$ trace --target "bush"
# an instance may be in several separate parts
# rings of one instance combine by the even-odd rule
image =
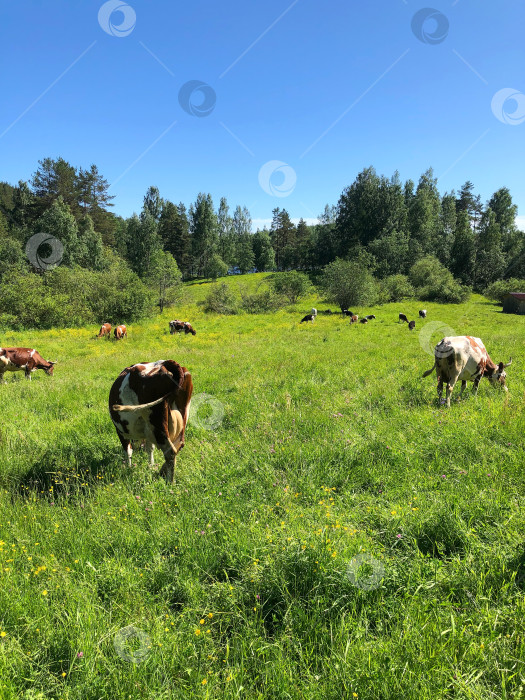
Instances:
[[[347,309],[352,306],[373,305],[379,297],[379,288],[372,274],[361,261],[355,260],[350,261],[337,259],[324,268],[321,281],[322,286],[329,298],[339,305],[341,309]]]
[[[17,330],[29,328],[47,329],[55,327],[71,327],[106,321],[112,323],[129,322],[145,316],[153,310],[152,294],[139,279],[123,262],[101,273],[78,268],[59,267],[42,275],[29,272],[14,271],[3,276],[0,285],[0,321],[2,325]]]
[[[215,280],[219,277],[225,277],[228,273],[228,266],[217,253],[213,254],[205,267],[204,272],[205,277],[208,277]]]
[[[258,293],[250,293],[245,290],[241,290],[241,308],[248,313],[254,314],[261,313],[268,313],[273,312],[285,305],[285,300],[281,297],[277,295],[269,289],[263,291]]]
[[[491,300],[495,301],[501,304],[503,303],[503,298],[507,293],[525,291],[525,280],[516,279],[515,277],[508,280],[500,280],[492,283],[484,292],[484,296]]]
[[[281,295],[287,298],[290,304],[295,304],[299,298],[304,296],[312,292],[313,287],[309,279],[305,274],[294,271],[276,273],[269,277],[268,281],[276,295]]]
[[[397,302],[414,296],[414,289],[407,276],[400,274],[395,274],[383,279],[380,284],[385,301],[390,301]]]
[[[441,264],[439,260],[432,256],[426,256],[415,263],[409,273],[409,279],[416,291],[416,295],[419,299],[427,301],[436,301],[444,303],[461,303],[467,300],[471,293],[470,287],[463,286],[455,280],[451,272]]]
[[[235,296],[227,284],[223,282],[223,283],[214,285],[203,302],[205,311],[208,312],[231,315],[238,313],[237,302]]]

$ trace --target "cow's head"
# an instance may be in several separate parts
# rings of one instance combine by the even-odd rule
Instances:
[[[45,373],[51,376],[53,375],[54,365],[59,361],[50,361],[48,367],[44,368]]]
[[[510,358],[509,362],[505,364],[501,362],[496,366],[494,370],[485,370],[489,380],[493,386],[502,386],[507,392],[506,380],[506,376],[505,368],[509,366],[512,362],[512,358]],[[490,371],[490,374],[487,373]]]

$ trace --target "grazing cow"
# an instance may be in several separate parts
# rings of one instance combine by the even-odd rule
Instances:
[[[399,321],[397,322],[407,322],[408,324],[408,319],[406,315],[402,313],[399,313]]]
[[[353,312],[346,309],[343,309],[342,312],[343,316],[353,317],[352,316],[354,315]]]
[[[408,325],[409,330],[413,330],[415,327],[416,323],[413,319],[413,321],[410,321]]]
[[[111,330],[112,327],[110,323],[103,323],[101,327],[99,333],[96,337],[96,338],[100,338],[106,336],[109,340],[110,336]]]
[[[351,324],[357,323],[359,316],[355,314],[354,314],[351,316],[350,323]]]
[[[123,338],[127,338],[127,330],[125,325],[118,325],[114,330],[114,336],[116,340],[119,340]]]
[[[317,309],[313,308],[311,310],[311,314],[315,316],[317,316]]]
[[[376,316],[372,314],[373,315],[368,315],[367,314],[366,319],[371,320],[377,319],[376,318]]]
[[[441,400],[444,382],[446,382],[446,399],[447,407],[450,407],[450,398],[455,385],[459,378],[462,382],[460,399],[468,381],[474,381],[473,394],[477,394],[478,386],[482,377],[487,377],[493,386],[501,386],[508,392],[505,381],[506,375],[505,368],[511,364],[512,357],[506,365],[502,361],[497,365],[492,361],[482,341],[478,338],[468,336],[444,337],[434,348],[435,362],[432,368],[424,373],[423,377],[429,376],[435,368],[438,378],[437,393]]]
[[[427,312],[426,310],[419,310],[419,317],[422,318],[426,318]]]
[[[161,360],[154,362],[137,364],[126,368],[120,374],[112,386],[109,395],[109,412],[131,467],[132,441],[145,440],[150,463],[153,467],[153,455],[155,446],[162,450],[165,460],[159,472],[169,484],[173,481],[175,463],[177,454],[184,445],[185,429],[188,418],[193,387],[191,375],[188,371],[173,360]]]
[[[325,310],[322,312],[327,315],[331,315],[334,313],[329,309]]]
[[[360,319],[360,323],[363,324],[369,323],[368,322],[368,317],[363,317],[365,318]]]
[[[25,348],[11,347],[9,348],[0,348],[0,383],[4,383],[4,373],[7,371],[24,371],[27,379],[31,380],[31,373],[38,369],[44,370],[46,374],[52,375],[54,366],[58,361],[45,361],[35,349]]]
[[[308,315],[304,316],[300,322],[300,323],[307,322],[309,321],[313,323],[314,321],[316,316],[313,314],[306,314]]]
[[[195,336],[197,332],[193,328],[189,322],[183,322],[179,320],[174,320],[169,322],[170,334],[179,333],[184,331],[185,335],[186,334],[190,333]]]

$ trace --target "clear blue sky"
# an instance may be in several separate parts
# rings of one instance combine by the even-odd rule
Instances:
[[[509,186],[522,222],[525,216],[524,146],[525,142],[525,106],[520,99],[503,101],[498,115],[511,114],[520,124],[503,123],[490,108],[493,96],[506,87],[525,94],[524,2],[520,1],[427,0],[447,19],[440,27],[431,17],[422,25],[427,37],[437,33],[436,43],[423,43],[411,29],[413,15],[427,4],[413,0],[385,0],[377,2],[314,2],[310,0],[269,0],[265,2],[132,0],[126,14],[115,10],[106,22],[106,29],[124,23],[123,36],[112,36],[99,23],[100,0],[4,0],[0,7],[2,94],[0,119],[0,180],[29,179],[40,158],[61,156],[78,167],[96,164],[112,185],[116,213],[126,216],[140,209],[147,186],[157,185],[164,197],[189,204],[200,191],[211,192],[216,203],[223,194],[231,205],[247,205],[255,221],[270,219],[273,207],[286,207],[293,218],[315,219],[327,203],[334,203],[362,168],[371,165],[388,176],[398,169],[402,179],[416,178],[432,165],[442,194],[471,179],[485,202],[499,186]],[[217,98],[210,115],[196,118],[179,105],[179,88],[194,79],[210,85]],[[291,194],[277,198],[259,185],[259,171],[268,160],[287,163]],[[268,182],[279,188],[284,176],[276,172]],[[192,93],[196,105],[203,93]]]

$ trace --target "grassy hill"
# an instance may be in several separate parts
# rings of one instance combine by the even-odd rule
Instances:
[[[36,372],[31,383],[10,374],[0,389],[3,417],[0,436],[0,698],[312,698],[407,699],[524,697],[525,515],[523,510],[525,318],[503,314],[480,296],[463,306],[427,304],[428,319],[420,322],[415,301],[353,311],[378,317],[365,326],[320,314],[314,324],[297,324],[314,303],[319,311],[330,306],[313,297],[273,315],[207,316],[197,304],[212,283],[190,284],[184,305],[130,328],[128,341],[94,340],[98,328],[7,334],[0,344],[36,347],[46,359],[59,360],[52,378]],[[171,358],[188,367],[195,381],[193,411],[172,488],[154,476],[142,451],[135,452],[132,471],[124,466],[119,442],[106,408],[110,386],[123,368],[136,362]],[[477,397],[457,402],[458,386],[449,411],[437,404],[434,378],[420,377],[433,364],[432,349],[444,334],[481,336],[494,361],[514,359],[508,371],[508,396],[483,381]],[[197,336],[169,336],[169,318],[191,321]],[[258,285],[261,275],[228,278],[225,283]],[[414,332],[396,321],[399,310],[418,321]],[[143,636],[125,641],[131,625]],[[141,664],[129,659],[142,646]]]

